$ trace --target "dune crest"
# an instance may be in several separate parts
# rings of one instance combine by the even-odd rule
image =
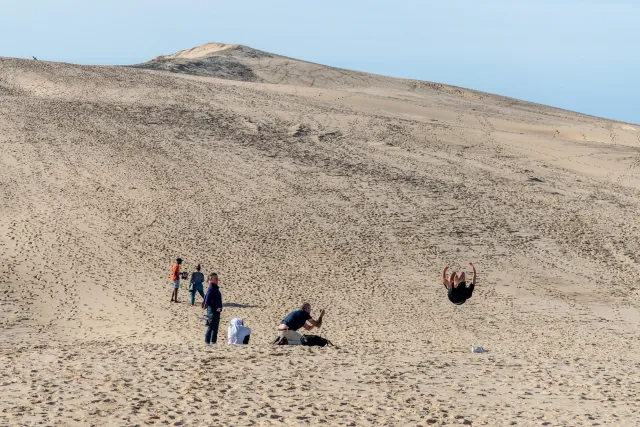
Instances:
[[[635,126],[438,83],[389,78],[310,63],[237,45],[209,44],[130,67],[100,67],[0,58],[0,360],[1,367],[0,425],[489,425],[637,425],[640,295],[638,286],[640,183],[640,137]],[[205,348],[199,296],[192,307],[183,281],[177,303],[171,303],[170,268],[177,256],[184,260],[183,271],[219,272],[223,303],[218,344]],[[330,338],[339,348],[273,347],[277,324],[304,301],[312,304],[312,314],[328,309],[321,329],[312,332]],[[450,303],[440,277],[444,265],[469,274],[472,261],[480,273],[473,297],[460,307]],[[236,316],[253,330],[249,346],[225,346],[226,328]],[[472,346],[483,346],[489,353],[473,354]]]
[[[206,57],[218,54],[225,51],[240,47],[236,44],[208,43],[206,44],[189,49],[180,51],[166,56],[160,56],[154,59],[193,59]]]

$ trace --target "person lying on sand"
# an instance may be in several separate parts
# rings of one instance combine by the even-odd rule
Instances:
[[[320,314],[317,320],[314,320],[311,316],[311,307],[309,303],[304,303],[299,310],[293,311],[287,315],[278,328],[278,335],[280,339],[285,339],[289,345],[300,345],[300,340],[302,336],[297,330],[303,328],[306,330],[312,330],[314,327],[321,328],[325,309],[321,310]]]
[[[470,285],[468,287],[466,281],[465,272],[463,271],[458,274],[453,270],[447,280],[447,271],[450,266],[445,266],[442,273],[442,280],[443,284],[448,291],[448,297],[451,302],[457,305],[463,304],[467,299],[471,298],[476,282],[476,270],[473,264],[469,263],[473,270],[473,277]]]

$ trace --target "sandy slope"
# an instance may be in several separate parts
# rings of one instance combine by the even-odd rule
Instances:
[[[272,55],[271,65],[248,47],[233,47],[163,59],[191,70],[203,70],[223,55],[231,69],[242,66],[258,77],[251,82],[226,71],[175,73],[120,67],[91,67],[0,58],[0,326],[0,409],[1,425],[135,425],[249,425],[253,424],[406,425],[448,424],[501,425],[634,425],[638,418],[640,371],[637,253],[640,126],[619,123],[452,87],[335,70]],[[177,255],[189,270],[200,261],[207,271],[218,270],[226,303],[220,333],[224,337],[229,319],[240,315],[254,331],[250,347],[204,347],[200,308],[190,307],[183,287],[180,304],[170,304],[169,267]],[[270,347],[278,321],[304,300],[329,310],[321,333],[340,346],[339,350]],[[463,267],[472,259],[481,273],[477,294],[461,308],[449,303],[438,277],[443,264]],[[491,350],[487,355],[470,354],[470,346],[479,344]],[[287,62],[287,72],[272,59]]]

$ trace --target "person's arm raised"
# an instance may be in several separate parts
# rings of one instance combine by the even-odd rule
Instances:
[[[442,282],[445,287],[445,288],[449,289],[450,284],[451,285],[449,280],[447,279],[446,275],[449,268],[449,266],[445,266],[442,272]]]
[[[471,263],[469,263],[473,270],[473,275],[472,279],[471,284],[475,286],[476,282],[476,271],[475,266]]]
[[[321,310],[320,317],[319,315],[318,320],[310,319],[305,324],[305,329],[312,329],[310,328],[306,328],[307,323],[314,327],[320,328],[322,326],[323,318],[323,317],[325,313],[325,309]]]

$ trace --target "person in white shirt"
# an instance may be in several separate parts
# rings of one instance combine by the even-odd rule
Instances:
[[[243,320],[239,318],[233,318],[230,322],[230,326],[228,329],[228,344],[248,344],[250,338],[251,328],[244,326]]]

